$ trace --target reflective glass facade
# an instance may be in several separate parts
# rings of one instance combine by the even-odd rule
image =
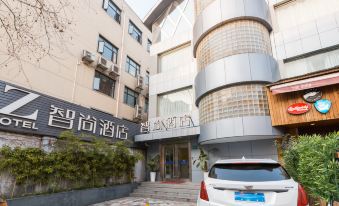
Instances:
[[[160,73],[163,72],[173,71],[174,69],[183,68],[192,62],[191,58],[190,57],[192,56],[191,52],[191,48],[190,46],[186,46],[178,49],[176,49],[168,53],[162,54],[164,55],[159,56],[159,71]]]
[[[158,117],[166,117],[173,116],[181,114],[186,114],[191,112],[192,111],[193,103],[193,93],[192,88],[188,88],[190,89],[186,89],[169,93],[161,95],[158,96]]]
[[[191,31],[194,21],[194,0],[175,0],[171,5],[157,21],[157,22],[153,24],[153,29],[152,29],[154,37],[153,41],[156,43],[170,38],[185,31]]]

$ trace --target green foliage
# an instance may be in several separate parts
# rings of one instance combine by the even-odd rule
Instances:
[[[155,172],[159,171],[160,165],[160,157],[159,155],[155,155],[154,157],[149,160],[148,159],[147,165],[149,169],[151,172]]]
[[[52,188],[52,191],[104,186],[112,183],[112,180],[118,181],[125,178],[129,181],[133,180],[134,168],[135,163],[142,158],[141,154],[132,154],[123,141],[119,141],[111,145],[103,140],[92,137],[87,141],[83,141],[83,137],[75,135],[68,131],[61,134],[59,139],[56,143],[54,150],[49,153],[37,148],[16,148],[12,149],[6,146],[0,149],[0,172],[7,172],[15,178],[16,183],[20,185],[37,184],[47,185]]]
[[[202,171],[207,172],[208,170],[208,156],[202,148],[200,146],[199,150],[200,148],[200,153],[198,159],[194,160],[193,163],[196,167],[201,169]]]
[[[283,153],[285,166],[292,177],[303,185],[311,196],[316,197],[320,197],[328,201],[335,199],[339,199],[339,190],[338,185],[339,179],[339,163],[335,161],[335,157],[334,156],[335,152],[339,147],[338,133],[333,133],[324,137],[319,135],[305,136],[301,136],[288,142],[286,148]]]

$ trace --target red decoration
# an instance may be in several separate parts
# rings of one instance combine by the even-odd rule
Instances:
[[[310,104],[302,103],[297,103],[295,104],[294,104],[288,107],[287,112],[290,114],[298,115],[306,113],[311,110],[311,106]]]

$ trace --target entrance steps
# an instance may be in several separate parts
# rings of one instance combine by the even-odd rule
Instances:
[[[196,202],[199,194],[200,184],[191,183],[173,184],[169,184],[158,182],[154,183],[148,182],[143,182],[134,192],[129,196],[134,197],[139,197],[156,199],[167,200],[182,202]]]

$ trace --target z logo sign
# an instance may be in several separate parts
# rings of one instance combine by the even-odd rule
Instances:
[[[1,109],[0,108],[0,113],[3,114],[11,116],[18,117],[31,120],[37,120],[38,110],[34,111],[32,114],[24,116],[14,114],[12,113],[29,103],[38,98],[40,95],[30,92],[20,89],[14,87],[6,84],[4,92],[6,93],[12,90],[15,90],[23,92],[27,94],[23,97],[6,106]]]

